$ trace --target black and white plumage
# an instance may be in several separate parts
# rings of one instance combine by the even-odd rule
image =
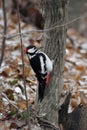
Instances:
[[[53,67],[52,62],[46,54],[39,50],[33,45],[31,45],[26,48],[26,52],[28,56],[30,63],[30,64],[36,75],[37,79],[39,83],[38,90],[39,98],[38,98],[41,102],[42,100],[44,97],[45,86],[46,87],[48,85],[49,81],[50,72],[52,71]]]

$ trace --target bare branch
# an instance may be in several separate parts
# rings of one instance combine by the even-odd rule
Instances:
[[[8,39],[7,40],[11,39],[15,37],[19,37],[17,36],[22,35],[24,37],[28,37],[30,33],[37,32],[42,33],[46,33],[53,30],[57,28],[61,28],[69,25],[79,20],[87,17],[87,13],[84,13],[84,14],[74,19],[73,19],[70,21],[63,24],[60,24],[59,26],[58,22],[53,25],[52,24],[50,28],[46,28],[42,30],[34,29],[24,32],[14,34],[10,35],[6,35],[4,36]]]
[[[3,35],[2,48],[0,62],[0,67],[1,65],[3,60],[5,47],[6,37],[5,38],[7,28],[7,24],[6,13],[5,4],[5,0],[2,0],[2,6],[3,12],[4,24],[4,28]]]
[[[22,72],[23,76],[24,88],[26,100],[26,104],[28,117],[27,122],[28,120],[28,130],[32,129],[30,127],[29,111],[28,99],[27,95],[26,84],[24,73],[24,61],[23,48],[23,41],[22,41],[21,28],[20,19],[19,6],[17,2],[17,9],[18,21],[18,25],[20,37],[21,46],[21,50],[22,64]]]

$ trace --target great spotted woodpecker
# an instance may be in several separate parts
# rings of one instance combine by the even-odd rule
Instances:
[[[44,92],[47,85],[48,87],[50,76],[50,74],[53,68],[52,62],[47,55],[35,47],[36,46],[31,45],[26,48],[26,52],[28,56],[30,63],[30,64],[36,75],[38,82],[39,82],[38,91],[39,96],[38,99],[40,102],[42,101],[44,97]]]

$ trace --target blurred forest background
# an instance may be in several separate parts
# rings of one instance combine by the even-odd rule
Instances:
[[[77,18],[82,15],[83,17],[85,13],[86,15],[87,13],[87,4],[86,0],[78,1],[79,0],[74,1],[76,0],[70,0],[69,7],[69,20],[76,18]],[[86,24],[87,26],[87,19],[86,21],[87,18],[87,17],[79,20],[75,22],[70,25],[69,26],[69,27],[73,27],[77,30],[83,34],[87,36],[87,29]]]
[[[27,129],[26,120],[25,122],[26,114],[24,114],[21,118],[17,116],[17,111],[15,110],[18,110],[22,112],[26,109],[26,99],[24,91],[24,87],[22,77],[23,77],[22,70],[21,46],[19,36],[15,36],[18,32],[18,19],[17,14],[16,12],[12,13],[12,9],[13,9],[11,2],[11,0],[6,1],[6,6],[7,28],[7,35],[5,52],[4,57],[2,64],[0,68],[0,126],[1,130],[9,130],[14,128],[15,129],[19,127],[21,129]],[[69,6],[68,11],[69,9],[68,19],[67,23],[75,19],[80,18],[74,22],[73,22],[66,27],[68,27],[67,31],[66,48],[65,64],[64,79],[64,85],[61,97],[62,99],[65,95],[66,91],[71,90],[72,94],[70,102],[69,112],[70,112],[77,106],[81,103],[87,106],[87,0],[70,0],[69,2]],[[23,37],[23,42],[24,60],[25,68],[24,73],[26,80],[26,84],[28,100],[29,105],[34,109],[35,95],[36,97],[37,81],[35,75],[31,68],[25,52],[26,46],[28,46],[30,43],[35,45],[38,47],[40,47],[43,40],[43,34],[35,31],[31,32],[27,32],[32,30],[33,29],[43,29],[42,25],[38,27],[36,26],[38,26],[37,22],[38,16],[35,22],[35,19],[33,23],[29,21],[29,23],[25,21],[27,20],[22,15],[21,24],[21,31],[26,34],[24,34]],[[2,48],[3,32],[4,27],[3,20],[4,22],[1,0],[0,3],[0,57],[1,55]],[[39,130],[40,128],[39,129],[37,125],[32,119],[32,129]],[[34,7],[38,6],[39,8],[39,12],[41,11],[41,6],[39,7],[38,4],[38,0],[35,0],[31,2],[35,2]],[[30,19],[28,15],[26,16],[28,21]],[[24,6],[23,3],[22,1],[22,6]],[[40,22],[39,25],[41,24]],[[15,119],[15,124],[14,122]]]

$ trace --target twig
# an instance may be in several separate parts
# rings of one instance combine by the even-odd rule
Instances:
[[[1,65],[3,60],[5,47],[6,37],[5,38],[7,28],[7,24],[6,13],[5,4],[5,0],[2,0],[2,6],[3,12],[4,24],[4,28],[3,35],[2,48],[0,62],[0,67]]]
[[[30,124],[29,111],[28,99],[27,94],[26,85],[24,73],[24,61],[23,48],[23,43],[22,39],[21,30],[20,17],[19,8],[19,4],[17,2],[17,9],[18,21],[18,25],[20,36],[21,47],[21,51],[22,63],[22,72],[23,76],[24,88],[26,100],[26,104],[28,117],[27,122],[28,120],[28,130],[30,130],[31,129]]]
[[[65,60],[65,61],[70,63],[74,65],[76,65],[76,63],[70,60],[66,59]]]
[[[35,85],[37,85],[37,83],[34,83],[36,82],[30,79],[31,78],[26,78],[26,82],[27,81]]]
[[[9,40],[10,39],[18,36],[21,35],[28,36],[26,35],[30,33],[37,32],[42,33],[51,31],[57,28],[59,28],[67,26],[70,24],[74,23],[72,22],[76,22],[76,21],[81,19],[87,17],[87,13],[85,13],[85,14],[78,17],[74,19],[73,19],[70,21],[66,23],[62,24],[59,25],[58,22],[53,25],[49,28],[47,28],[43,30],[31,29],[33,30],[28,31],[15,34],[11,35],[5,35],[5,37]]]

